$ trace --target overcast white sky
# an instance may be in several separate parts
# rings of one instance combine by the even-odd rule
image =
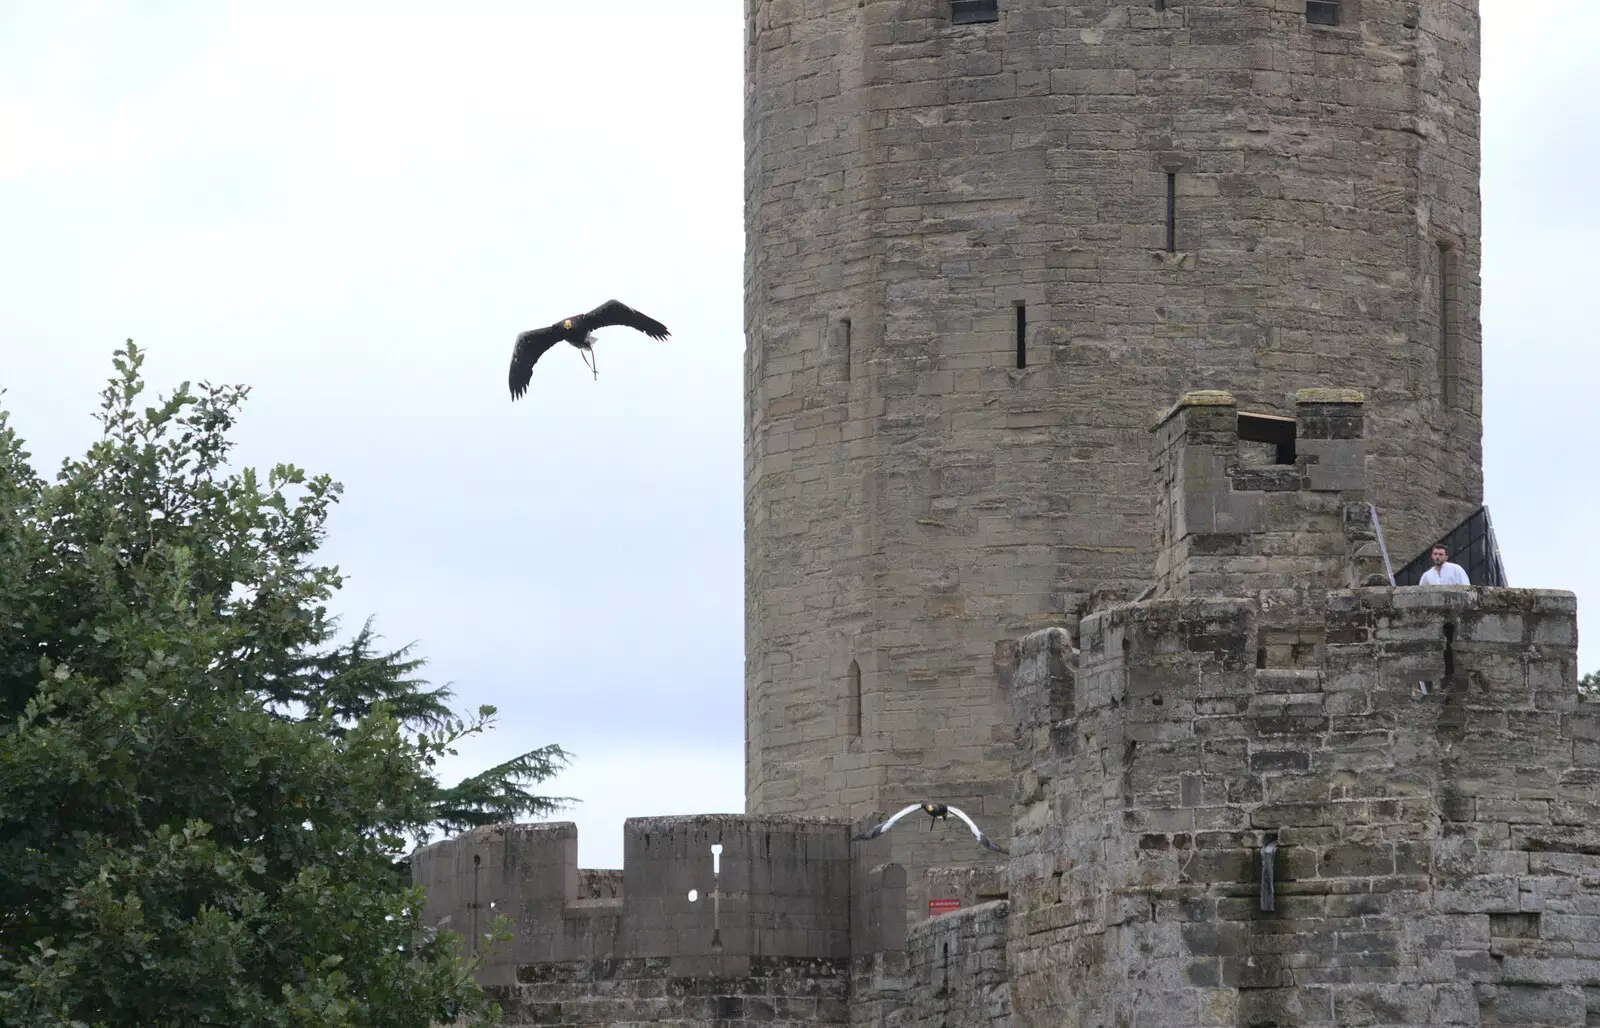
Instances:
[[[293,462],[346,483],[327,554],[350,575],[340,606],[353,626],[370,613],[390,643],[417,641],[432,680],[452,683],[461,705],[498,704],[501,728],[451,769],[464,774],[544,742],[560,742],[579,758],[549,789],[585,800],[574,811],[584,865],[620,867],[623,817],[742,810],[742,5],[739,0],[474,3],[276,3],[0,0],[0,389],[42,472],[87,446],[112,350],[128,336],[149,349],[148,378],[163,393],[181,379],[245,382],[254,388],[239,435],[242,464]],[[1484,0],[1486,488],[1513,584],[1577,589],[1586,633],[1598,632],[1595,356],[1588,274],[1599,221],[1589,180],[1600,157],[1600,119],[1589,97],[1600,8],[1593,0]],[[541,360],[526,399],[509,403],[504,374],[514,334],[616,296],[668,323],[674,339],[662,345],[620,329],[602,336],[598,384],[568,346]]]

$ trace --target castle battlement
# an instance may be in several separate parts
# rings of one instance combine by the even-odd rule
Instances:
[[[498,913],[511,918],[515,940],[491,950],[483,980],[496,986],[536,980],[567,965],[632,961],[643,974],[748,977],[756,967],[811,961],[847,963],[853,955],[904,948],[904,872],[896,866],[866,863],[876,848],[851,842],[852,824],[839,819],[786,816],[699,815],[629,819],[624,825],[624,867],[618,872],[581,869],[577,866],[577,828],[571,822],[488,826],[420,849],[415,856],[416,878],[428,888],[428,923],[480,940]]]
[[[1014,757],[1005,678],[1014,641],[1160,583],[1160,593],[1232,594],[1211,580],[1219,558],[1237,557],[1230,574],[1300,583],[1309,564],[1346,573],[1340,511],[1374,503],[1398,567],[1483,505],[1477,0],[750,0],[746,5],[744,407],[746,798],[749,812],[863,816],[938,795],[993,824],[1010,806]],[[1197,528],[1177,566],[1156,574],[1162,514],[1151,500],[1149,415],[1187,393],[1182,517]],[[927,871],[962,862],[980,877],[994,862],[979,850],[958,861],[923,835],[895,839],[892,857],[908,869],[912,916],[927,911]],[[1246,438],[1228,423],[1212,462],[1196,439],[1208,394],[1235,400]],[[1283,426],[1295,429],[1286,468],[1273,466]],[[1359,389],[1354,419],[1338,394],[1307,389]],[[1383,570],[1375,546],[1354,583]]]
[[[1236,596],[1267,587],[1334,588],[1387,582],[1367,494],[1364,397],[1350,389],[1303,389],[1295,394],[1295,417],[1241,411],[1232,394],[1221,390],[1186,393],[1155,427],[1158,500],[1155,577],[1157,595]]]
[[[1363,1024],[1388,1026],[1587,1025],[1600,997],[1600,705],[1578,694],[1576,596],[1554,590],[1388,585],[1366,476],[1368,435],[1361,393],[1322,388],[1294,394],[1294,417],[1248,412],[1224,391],[1188,392],[1154,426],[1156,578],[1141,596],[1002,641],[992,657],[1012,725],[1007,856],[979,864],[964,833],[898,829],[864,844],[851,839],[862,822],[833,818],[716,815],[628,820],[621,872],[579,871],[572,824],[484,828],[418,853],[434,923],[476,932],[500,909],[513,918],[519,938],[493,956],[485,977],[520,1024],[764,1023],[908,1028],[1157,1025],[1173,1028]],[[926,893],[929,915],[908,925],[907,893]],[[912,877],[893,856],[925,853]]]
[[[1332,1023],[1334,1009],[1381,1002],[1396,1024],[1517,1023],[1523,1009],[1563,1009],[1549,1024],[1583,1024],[1583,993],[1568,982],[1600,973],[1589,939],[1600,934],[1600,913],[1587,884],[1600,879],[1600,713],[1576,691],[1576,600],[1571,592],[1459,587],[1371,587],[1306,595],[1273,589],[1242,597],[1152,599],[1091,615],[1080,625],[1080,654],[1064,630],[1035,633],[1020,644],[1014,680],[1022,755],[1010,880],[1012,996],[1018,1023],[1141,1023],[1161,1015],[1164,1024]],[[1290,619],[1316,638],[1296,660],[1273,667],[1262,639]],[[1263,905],[1263,873],[1269,863],[1272,901]]]
[[[1269,439],[1222,393],[1186,395],[1157,428],[1164,528],[1155,596],[1085,616],[1074,637],[1059,627],[1020,640],[1010,681],[1018,732],[1018,784],[1009,879],[1011,1011],[1015,1024],[1286,1024],[1359,1023],[1420,1024],[1585,1024],[1585,982],[1600,974],[1600,908],[1589,894],[1600,867],[1600,710],[1578,694],[1576,600],[1571,592],[1527,589],[1374,586],[1374,534],[1362,491],[1359,394],[1300,394],[1298,419],[1277,419]],[[1252,464],[1246,443],[1271,448]]]

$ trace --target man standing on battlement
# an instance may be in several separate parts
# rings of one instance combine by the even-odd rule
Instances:
[[[1444,545],[1436,545],[1432,548],[1431,556],[1434,566],[1421,576],[1419,585],[1470,585],[1471,583],[1464,569],[1460,566],[1448,561],[1448,551]]]

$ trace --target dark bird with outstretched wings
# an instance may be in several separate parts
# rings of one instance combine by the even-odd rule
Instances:
[[[923,802],[907,806],[870,831],[854,836],[855,840],[862,841],[874,838],[889,830],[902,818],[913,811],[922,810],[930,816],[929,828],[931,832],[934,821],[941,819],[948,821],[948,817],[953,814],[965,823],[983,847],[1005,855],[1008,851],[996,844],[983,833],[968,815],[959,808],[945,804]]]
[[[535,362],[557,343],[565,341],[578,348],[597,379],[597,366],[591,363],[595,340],[594,331],[603,327],[622,326],[632,328],[658,340],[666,340],[670,334],[664,324],[612,298],[588,313],[566,318],[547,327],[526,331],[518,335],[510,363],[509,384],[513,401],[519,398],[526,392]]]

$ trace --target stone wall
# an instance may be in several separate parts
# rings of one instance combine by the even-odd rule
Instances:
[[[1160,548],[1155,564],[1155,595],[1243,596],[1265,589],[1347,587],[1388,582],[1366,497],[1368,482],[1363,396],[1355,390],[1316,389],[1297,392],[1295,418],[1273,420],[1273,430],[1286,441],[1273,463],[1252,463],[1243,454],[1252,416],[1240,412],[1232,395],[1219,390],[1186,394],[1163,419],[1156,432],[1158,492],[1156,540]]]
[[[749,978],[752,959],[849,962],[853,946],[869,951],[903,946],[904,870],[855,859],[875,850],[852,842],[848,822],[820,818],[706,815],[628,820],[624,827],[624,867],[619,873],[581,870],[576,865],[577,831],[572,823],[502,825],[477,829],[417,851],[415,876],[428,889],[428,923],[481,940],[497,913],[511,918],[514,941],[491,949],[481,980],[506,987],[524,981],[536,966],[585,966],[600,962],[633,961],[630,968],[662,966],[672,978],[704,974],[733,979]],[[783,964],[766,964],[768,977]]]
[[[1140,1025],[1584,1025],[1600,970],[1600,829],[1600,717],[1576,692],[1575,599],[1561,591],[1385,588],[1329,592],[1317,606],[1326,639],[1315,667],[1257,668],[1262,609],[1294,597],[1153,599],[1085,619],[1079,668],[1062,674],[1060,634],[1025,640],[1015,680],[1039,760],[1038,782],[1021,794],[1012,874],[1010,964],[1017,1024],[1094,1023]],[[1276,843],[1272,910],[1261,908],[1262,861],[1266,843]]]
[[[712,972],[692,975],[674,974],[669,959],[602,960],[533,965],[521,968],[516,984],[491,988],[492,997],[501,1005],[507,1026],[539,1026],[543,1028],[598,1028],[634,1024],[688,1026],[757,1024],[770,1028],[849,1024],[849,978],[847,961],[785,957],[755,957],[737,975]]]
[[[575,862],[577,831],[571,823],[508,825],[478,829],[416,851],[413,864],[428,893],[427,923],[461,933],[487,960],[479,976],[512,1024],[585,1028],[623,1024],[875,1025],[881,1028],[1004,1027],[1010,1014],[1005,958],[1008,908],[1004,901],[981,902],[907,928],[905,869],[881,859],[888,850],[887,837],[856,843],[846,822],[819,818],[711,816],[630,819],[625,826],[625,861],[621,871],[578,869]],[[511,919],[512,941],[496,944],[484,938],[499,913]],[[940,884],[940,894],[994,888],[967,874],[962,885]]]
[[[996,680],[1011,702],[1010,855],[987,863],[960,859],[975,846],[963,827],[910,822],[866,843],[844,818],[721,815],[629,820],[622,871],[579,871],[573,825],[522,825],[479,830],[417,852],[432,922],[477,937],[497,910],[514,919],[516,941],[492,954],[483,976],[518,1024],[776,1023],[898,1028],[1056,1028],[1222,1028],[1588,1025],[1600,1022],[1600,707],[1577,694],[1575,597],[1558,591],[1380,585],[1367,508],[1365,402],[1356,390],[1301,390],[1295,418],[1248,416],[1222,391],[1185,394],[1155,428],[1159,573],[1142,598],[1120,603],[1110,591],[1074,627],[1053,626],[995,648]],[[911,875],[894,858],[906,837],[956,858]],[[953,900],[960,909],[906,923],[913,880],[922,894]]]
[[[1008,904],[1001,899],[928,918],[910,927],[904,956],[888,969],[878,962],[859,965],[853,984],[852,1025],[876,1028],[1011,1028],[1010,984],[1006,960],[1008,929]]]
[[[929,798],[963,805],[1001,835],[1010,804],[1012,731],[1003,680],[1014,638],[1052,624],[1074,627],[1096,589],[1141,589],[1156,559],[1147,430],[1151,416],[1188,389],[1229,389],[1244,409],[1289,415],[1299,388],[1354,385],[1367,396],[1372,499],[1395,554],[1409,556],[1480,503],[1477,9],[1467,0],[1346,0],[1342,26],[1308,26],[1300,0],[1186,0],[1158,9],[1146,0],[1001,0],[997,24],[950,25],[947,0],[746,0],[746,382],[747,810],[863,817]],[[893,858],[910,870],[909,909],[922,917],[925,867],[992,861],[922,833],[896,838]],[[1169,173],[1175,198],[1174,247],[1165,238]],[[1438,322],[1448,312],[1453,335],[1445,362]],[[1018,367],[1018,304],[1022,304],[1025,367]]]
[[[1301,394],[1297,422],[1269,428],[1288,444],[1266,465],[1244,459],[1244,421],[1228,394],[1186,395],[1160,423],[1157,436],[1161,551],[1154,597],[1088,616],[1079,626],[1078,644],[1061,628],[1032,634],[1017,645],[1010,685],[1018,729],[1008,957],[1015,1025],[1225,1026],[1595,1024],[1600,1004],[1600,828],[1600,709],[1577,695],[1576,605],[1572,593],[1463,587],[1352,587],[1377,577],[1366,517],[1361,396],[1324,389]]]

